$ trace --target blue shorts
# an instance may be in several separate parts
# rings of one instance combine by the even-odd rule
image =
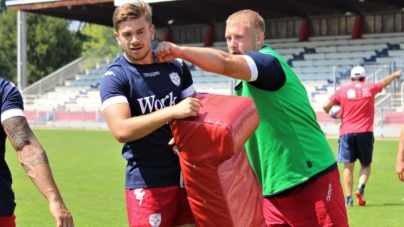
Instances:
[[[339,138],[338,156],[337,158],[338,162],[348,163],[355,162],[358,158],[362,164],[370,164],[372,161],[374,138],[373,132],[366,132],[362,133],[358,133],[346,134]]]

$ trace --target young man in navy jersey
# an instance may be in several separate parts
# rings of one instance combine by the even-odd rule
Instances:
[[[155,52],[159,62],[166,62],[178,57],[182,58],[207,71],[228,76],[239,80],[235,88],[236,95],[251,97],[255,102],[260,119],[260,125],[245,145],[250,163],[262,186],[263,192],[263,212],[267,226],[323,226],[346,227],[348,223],[340,179],[335,157],[321,129],[316,120],[316,116],[309,102],[306,91],[299,79],[287,63],[280,55],[264,44],[265,22],[259,14],[250,10],[242,10],[229,16],[226,22],[226,29],[225,36],[230,54],[218,50],[206,48],[180,47],[174,44],[166,42],[160,43]]]
[[[49,205],[51,213],[55,219],[58,227],[74,227],[73,218],[65,205],[53,178],[48,159],[45,151],[33,133],[25,117],[23,109],[23,101],[20,93],[16,87],[11,83],[1,78],[0,79],[0,92],[1,124],[0,135],[1,139],[0,156],[0,227],[16,227],[14,211],[16,204],[14,200],[14,193],[11,187],[12,184],[11,173],[5,160],[6,138],[8,137],[10,141],[17,153],[18,158],[26,173],[31,179],[38,189],[45,197],[49,201]]]
[[[129,226],[171,227],[175,226],[188,227],[195,226],[193,216],[184,189],[180,187],[180,168],[178,156],[174,153],[169,143],[173,136],[170,129],[169,122],[174,119],[179,119],[196,116],[201,104],[199,100],[192,97],[195,92],[190,72],[185,63],[178,59],[162,64],[158,64],[151,48],[151,41],[154,37],[155,28],[152,24],[152,16],[151,7],[143,1],[132,3],[127,3],[116,8],[113,16],[114,34],[118,43],[123,50],[124,55],[117,59],[113,65],[109,67],[101,79],[100,90],[104,115],[111,133],[119,142],[124,143],[122,154],[127,161],[125,186],[126,190],[126,204]]]

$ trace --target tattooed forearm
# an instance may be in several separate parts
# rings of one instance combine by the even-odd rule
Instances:
[[[14,117],[4,120],[2,124],[5,131],[8,136],[10,141],[14,148],[18,153],[19,159],[25,170],[27,172],[33,167],[41,164],[48,163],[47,155],[33,133],[27,122],[25,117]]]
[[[4,129],[8,136],[11,143],[16,151],[20,151],[23,146],[30,144],[30,139],[35,136],[34,135],[28,124],[25,117],[17,116],[18,117],[14,117],[4,120],[2,124]]]
[[[45,151],[39,155],[39,156],[32,160],[25,160],[25,161],[20,158],[21,162],[22,165],[26,173],[27,172],[32,168],[30,167],[32,167],[43,164],[45,164],[49,163],[47,156]]]
[[[22,162],[21,164],[23,168],[26,173],[31,170],[29,167],[30,166],[24,165]]]

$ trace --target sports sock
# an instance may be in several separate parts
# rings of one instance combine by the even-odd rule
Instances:
[[[360,191],[362,195],[364,192],[365,184],[359,184],[358,189],[359,193]]]

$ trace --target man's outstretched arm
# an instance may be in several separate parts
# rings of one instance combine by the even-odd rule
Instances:
[[[16,151],[19,160],[25,171],[38,189],[46,198],[49,202],[50,210],[57,223],[56,227],[74,227],[73,219],[70,213],[66,207],[54,180],[46,153],[32,131],[25,117],[21,116],[16,116],[3,120],[2,125],[12,145]]]
[[[383,84],[384,88],[391,84],[394,79],[402,77],[401,76],[401,70],[399,70],[382,79],[381,81]]]
[[[251,77],[251,71],[247,61],[243,56],[239,55],[232,55],[222,51],[211,48],[191,47],[178,46],[172,43],[168,42],[161,42],[156,49],[156,53],[155,54],[158,59],[158,62],[170,62],[176,58],[180,58],[190,62],[204,70],[207,71],[227,76],[233,78],[242,80],[249,81]]]

